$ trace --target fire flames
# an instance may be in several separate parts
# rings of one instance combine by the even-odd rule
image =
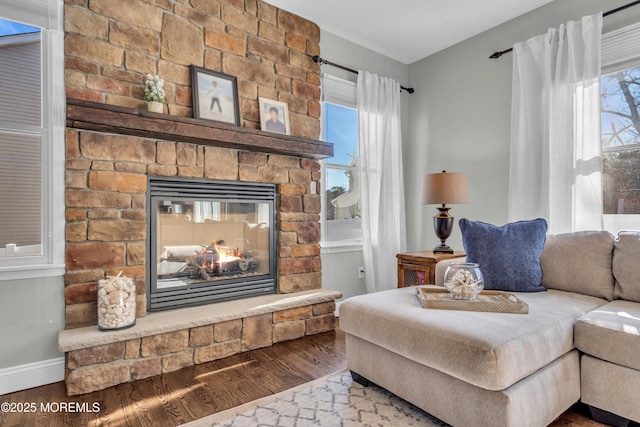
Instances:
[[[215,238],[211,246],[213,247],[218,256],[217,258],[211,257],[203,257],[200,264],[201,268],[209,271],[213,271],[216,265],[221,266],[227,263],[237,261],[241,259],[237,250],[225,247],[219,245]],[[205,255],[213,253],[210,249],[207,249],[203,251],[200,254]]]
[[[218,262],[222,264],[225,263],[239,260],[238,252],[237,250],[224,247],[220,247],[214,239],[213,245],[218,255]]]

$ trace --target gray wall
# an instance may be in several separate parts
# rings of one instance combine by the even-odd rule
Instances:
[[[64,328],[64,286],[62,277],[49,278],[30,279],[7,281],[0,281],[0,300],[2,304],[0,311],[0,342],[2,346],[0,353],[0,369],[64,356],[57,349],[57,334],[59,330]]]
[[[627,2],[627,0],[557,0],[547,5],[410,65],[409,70],[410,81],[417,91],[409,100],[409,141],[405,146],[405,184],[407,199],[407,215],[410,250],[429,249],[437,244],[431,218],[436,211],[434,206],[419,206],[421,179],[424,174],[443,170],[467,173],[469,182],[470,204],[453,206],[451,213],[456,218],[466,217],[501,225],[507,221],[512,55],[508,54],[497,60],[487,58],[493,51],[507,49],[515,43],[545,32],[549,28],[601,10],[609,10]],[[640,5],[604,19],[604,32],[636,22],[640,19]],[[457,224],[449,243],[456,249],[463,249]]]
[[[396,79],[404,86],[408,86],[409,76],[409,70],[407,65],[346,40],[326,31],[321,31],[321,56],[325,59],[358,70],[363,70]],[[361,251],[353,252],[331,253],[322,253],[323,275],[323,287],[343,292],[343,299],[360,294],[366,293],[365,283],[364,279],[358,279],[358,268],[364,265]],[[402,92],[403,145],[408,145],[409,125],[409,99],[412,95]],[[322,65],[322,72],[356,82],[357,75],[333,67]]]
[[[351,251],[349,252],[322,254],[322,258],[323,274],[322,278],[323,288],[336,290],[343,293],[342,300],[358,295],[365,294],[366,290],[365,279],[358,279],[358,268],[364,265],[362,251]]]

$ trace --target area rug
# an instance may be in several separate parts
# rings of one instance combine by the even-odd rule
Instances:
[[[419,427],[448,426],[444,423],[413,405],[374,385],[365,387],[353,381],[349,371],[345,370],[296,387],[184,425],[183,427],[252,427],[259,426],[292,427],[320,426],[325,427],[375,426],[386,427],[405,427],[414,426]]]

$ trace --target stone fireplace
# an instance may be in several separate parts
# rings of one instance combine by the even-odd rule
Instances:
[[[67,329],[96,325],[96,281],[108,275],[122,274],[137,279],[137,301],[138,317],[146,316],[148,306],[147,289],[153,284],[146,280],[147,265],[159,261],[164,250],[150,258],[148,240],[154,237],[154,231],[147,219],[149,203],[163,203],[155,208],[169,210],[164,202],[173,200],[182,207],[173,207],[166,221],[184,225],[189,206],[184,197],[155,197],[151,191],[159,183],[181,182],[204,183],[207,190],[215,183],[239,186],[232,193],[239,197],[243,186],[260,183],[275,190],[274,207],[273,229],[275,241],[272,253],[277,273],[274,277],[277,293],[288,293],[321,288],[320,239],[320,163],[316,160],[332,153],[332,144],[298,137],[284,136],[205,121],[157,114],[121,107],[69,99],[67,111],[67,231],[65,292]],[[226,246],[240,246],[239,242],[211,235],[195,244],[203,245],[224,239]],[[241,222],[255,226],[259,215],[258,206],[253,216],[245,213]],[[184,211],[176,218],[175,208]],[[178,235],[172,242],[183,242]],[[215,197],[220,202],[223,197],[219,194]]]
[[[332,144],[297,137],[279,136],[248,129],[69,99],[67,113],[67,269],[65,290],[67,330],[59,332],[59,348],[67,354],[67,390],[70,395],[89,392],[284,341],[334,329],[334,312],[337,292],[321,289],[319,164],[317,159],[331,154]],[[187,280],[184,276],[158,273],[181,270],[160,270],[157,263],[172,262],[185,266],[197,258],[205,263],[206,283],[237,284],[243,268],[257,274],[259,290],[267,280],[270,291],[238,301],[222,302],[157,312],[147,298],[154,283],[154,276],[146,277],[148,266],[156,271],[156,289],[158,279]],[[121,273],[137,279],[137,325],[123,331],[101,332],[96,329],[96,280]],[[228,270],[215,265],[220,256],[237,258]],[[192,255],[181,252],[193,242],[198,248]],[[275,266],[264,274],[260,266]],[[202,240],[191,240],[193,235],[203,235]],[[180,290],[188,289],[189,284],[175,287]],[[158,213],[154,224],[150,212]],[[194,198],[193,191],[205,193]],[[169,239],[158,244],[158,237]],[[268,237],[273,228],[273,241]],[[196,206],[195,201],[208,202]]]
[[[275,218],[276,186],[271,184],[236,181],[219,181],[150,177],[148,182],[147,217],[149,232],[147,238],[147,298],[149,312],[276,293],[276,263]]]
[[[67,394],[80,394],[202,363],[271,344],[333,329],[336,292],[321,289],[320,234],[320,159],[332,156],[332,145],[315,140],[320,130],[320,68],[310,57],[319,54],[319,28],[314,24],[259,0],[126,0],[65,0],[65,69],[67,100],[66,165],[66,255],[65,296],[66,329],[59,333],[59,349],[65,353]],[[192,119],[190,64],[238,76],[241,127]],[[136,279],[137,324],[131,329],[106,332],[96,331],[96,284],[99,279],[120,273]],[[231,206],[229,199],[203,196],[191,200],[172,193],[155,199],[153,191],[161,181],[237,185],[242,188],[249,184],[271,189],[271,201],[256,200]],[[212,289],[240,283],[250,277],[260,277],[252,298],[197,301],[182,308],[164,306],[152,289],[161,294],[214,284]],[[292,137],[259,131],[258,96],[288,102]],[[165,79],[168,114],[147,113],[142,97],[144,75],[152,71]],[[187,233],[204,235],[201,240],[182,240]],[[157,283],[172,281],[184,282],[163,288]],[[239,238],[225,235],[233,228]],[[149,212],[157,213],[155,224]]]

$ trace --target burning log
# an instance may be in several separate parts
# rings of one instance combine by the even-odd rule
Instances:
[[[211,280],[213,276],[221,276],[237,274],[247,274],[252,273],[258,269],[259,265],[259,261],[256,257],[243,253],[237,248],[231,248],[221,245],[225,242],[221,240],[216,241],[214,240],[213,244],[205,247],[191,256],[186,257],[184,267],[177,273],[170,275],[163,275],[161,279],[167,279],[181,277],[188,277],[191,279],[199,279],[205,281]]]
[[[200,267],[199,270],[199,274],[201,279],[206,281],[210,280],[210,275],[209,275],[204,267]]]

